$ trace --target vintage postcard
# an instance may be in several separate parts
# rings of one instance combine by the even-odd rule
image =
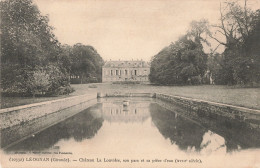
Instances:
[[[0,94],[0,145],[0,168],[118,168],[200,168],[204,167],[213,168],[260,168],[260,30],[260,0],[254,0],[0,0],[0,7]]]

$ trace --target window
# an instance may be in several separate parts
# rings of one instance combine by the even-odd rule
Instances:
[[[134,75],[137,75],[137,70],[134,70]]]
[[[144,70],[144,75],[147,75],[147,70]]]
[[[111,76],[113,76],[113,70],[110,71]]]
[[[125,71],[125,75],[127,75],[128,71],[126,69]]]
[[[116,70],[116,75],[118,75],[118,70]]]

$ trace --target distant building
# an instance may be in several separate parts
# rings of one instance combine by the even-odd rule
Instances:
[[[102,68],[102,82],[107,82],[126,81],[133,81],[148,82],[149,80],[148,75],[149,77],[150,71],[150,66],[147,62],[143,61],[107,61],[103,67]]]

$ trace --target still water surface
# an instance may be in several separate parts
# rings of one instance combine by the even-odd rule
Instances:
[[[123,105],[123,99],[117,99],[109,98],[63,121],[56,124],[17,144],[6,149],[6,152],[21,151],[45,151],[52,150],[56,148],[60,151],[74,154],[79,153],[86,156],[95,155],[114,155],[145,156],[157,156],[186,155],[199,156],[217,154],[221,154],[240,153],[244,151],[254,153],[259,153],[259,129],[251,129],[246,123],[215,121],[211,121],[210,117],[202,121],[194,121],[177,112],[168,110],[151,99],[128,99],[130,105],[126,106]]]

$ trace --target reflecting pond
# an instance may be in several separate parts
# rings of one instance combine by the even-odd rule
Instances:
[[[36,134],[6,149],[7,154],[16,151],[46,151],[51,150],[55,147],[58,147],[59,151],[68,151],[72,153],[81,152],[87,154],[106,154],[120,154],[124,153],[149,154],[153,153],[160,154],[183,153],[198,154],[225,153],[250,149],[254,149],[258,150],[260,146],[260,139],[259,128],[251,128],[249,124],[220,118],[215,118],[203,116],[198,117],[198,120],[193,120],[184,115],[184,110],[180,108],[175,111],[168,110],[165,104],[161,104],[151,99],[136,99],[108,98],[87,109]],[[125,100],[129,104],[124,104]]]

